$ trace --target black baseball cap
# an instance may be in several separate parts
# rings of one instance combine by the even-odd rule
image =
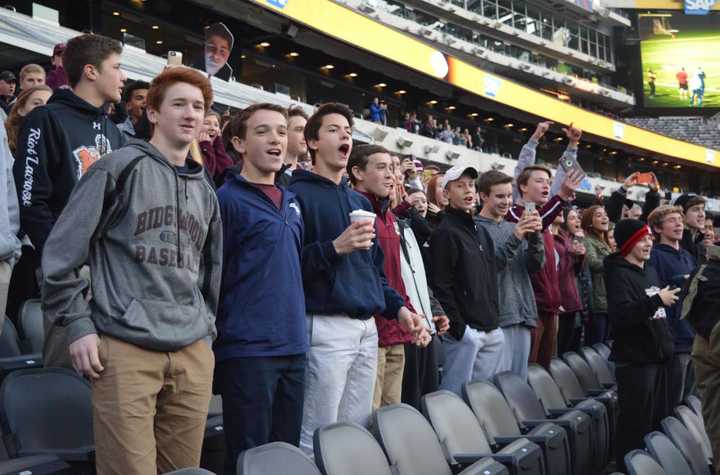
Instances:
[[[4,81],[8,83],[16,83],[17,81],[15,74],[10,71],[6,70],[1,72],[0,73],[0,81]]]

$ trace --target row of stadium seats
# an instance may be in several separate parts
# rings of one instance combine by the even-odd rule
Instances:
[[[668,117],[650,118],[645,117],[641,118],[626,118],[625,121],[633,125],[640,127],[689,142],[717,149],[720,148],[720,126],[715,122],[706,120],[701,117]]]

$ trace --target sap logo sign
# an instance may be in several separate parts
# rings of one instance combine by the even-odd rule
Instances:
[[[716,2],[716,0],[685,0],[684,5],[684,10],[685,14],[690,15],[707,15],[712,7]]]
[[[267,3],[271,5],[272,6],[282,9],[286,6],[289,1],[290,0],[267,0]]]

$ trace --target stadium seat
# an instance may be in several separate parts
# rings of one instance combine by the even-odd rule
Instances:
[[[575,352],[568,352],[562,355],[562,358],[575,374],[586,392],[592,395],[598,395],[611,389],[612,384],[606,385],[602,384],[594,370],[588,363],[588,362]]]
[[[603,469],[608,462],[610,455],[610,432],[609,421],[606,408],[602,403],[591,398],[580,401],[572,404],[564,398],[558,386],[544,367],[536,364],[530,364],[528,370],[528,383],[539,398],[546,411],[546,415],[550,417],[565,413],[569,410],[575,409],[583,412],[589,416],[592,422],[593,448],[593,461],[596,469]]]
[[[625,455],[625,463],[629,475],[669,475],[658,463],[655,459],[646,452],[642,450],[634,450]]]
[[[32,353],[42,354],[45,336],[42,307],[40,299],[29,299],[23,303],[20,312],[20,324],[24,337],[28,344],[28,350]]]
[[[246,450],[239,455],[237,462],[237,475],[277,475],[282,474],[305,475],[321,475],[319,470],[312,461],[299,448],[284,442],[274,442]]]
[[[596,352],[600,355],[606,360],[608,360],[611,352],[610,347],[603,343],[597,343],[593,345],[592,344],[592,348],[596,350]]]
[[[371,426],[376,438],[380,441],[389,460],[398,475],[452,475],[453,471],[446,460],[441,444],[429,423],[417,410],[407,404],[399,404],[382,407],[372,415],[373,422]],[[477,461],[460,472],[462,475],[479,474],[508,474],[507,468],[488,457]]]
[[[21,369],[38,368],[42,366],[42,361],[41,354],[23,354],[17,331],[10,318],[4,318],[2,333],[0,335],[0,382],[7,375],[14,371]]]
[[[611,371],[607,361],[591,347],[583,347],[580,353],[597,377],[600,384],[606,388],[617,389],[615,375]]]
[[[709,464],[712,464],[713,460],[712,447],[708,436],[703,427],[702,419],[697,416],[692,410],[686,406],[679,406],[674,409],[674,411],[677,417],[685,426],[696,441],[701,445],[704,454]]]
[[[163,475],[214,475],[215,472],[210,471],[202,468],[186,468],[168,472]]]
[[[220,415],[209,415],[206,426],[202,449],[200,467],[216,473],[222,473],[224,465],[225,453],[226,448],[223,421],[223,417],[221,413]]]
[[[323,475],[392,475],[393,473],[385,454],[375,438],[364,428],[356,424],[344,422],[340,422],[317,429],[314,434],[314,441],[313,445],[316,464]]]
[[[517,421],[508,403],[500,392],[492,383],[480,381],[467,383],[463,387],[463,394],[466,402],[470,407],[481,425],[492,447],[496,449],[520,439],[525,438],[537,444],[542,448],[545,459],[546,472],[550,475],[572,475],[572,457],[566,432],[559,426],[553,423],[539,424],[522,435]]]
[[[15,371],[7,376],[0,387],[0,419],[7,442],[8,453],[12,458],[33,455],[56,455],[68,462],[91,462],[94,454],[91,397],[90,383],[70,370],[58,368],[46,368]]]
[[[706,457],[701,446],[693,437],[681,421],[673,417],[666,417],[661,423],[663,431],[680,451],[683,455],[693,471],[693,475],[710,475],[711,473]]]
[[[592,465],[592,430],[590,417],[584,413],[576,410],[572,410],[551,419],[547,418],[545,409],[531,387],[516,374],[509,372],[496,374],[494,379],[497,386],[501,391],[522,427],[529,428],[542,423],[551,422],[560,426],[567,432],[571,450],[574,469],[572,473],[590,473]]]
[[[451,465],[466,465],[485,457],[490,457],[506,466],[512,475],[531,474],[541,475],[545,473],[542,448],[526,439],[519,439],[493,454],[485,433],[472,411],[459,396],[449,391],[440,390],[423,396],[422,401],[423,412],[430,422],[443,447],[446,458]]]
[[[668,474],[675,475],[693,475],[692,470],[685,458],[680,451],[666,435],[660,432],[655,431],[645,436],[645,443],[648,450]]]
[[[687,406],[691,408],[695,413],[702,421],[702,403],[700,399],[696,396],[691,394],[686,397],[685,401]]]

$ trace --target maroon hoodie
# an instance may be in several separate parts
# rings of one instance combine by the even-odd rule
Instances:
[[[393,214],[389,207],[389,199],[379,200],[373,195],[359,191],[370,201],[377,216],[375,223],[377,241],[384,254],[383,269],[388,283],[403,299],[407,308],[414,311],[410,303],[402,277],[401,268],[401,248],[399,230]],[[378,331],[380,347],[384,347],[412,342],[412,335],[404,330],[395,319],[389,320],[380,315],[374,315],[375,320]]]
[[[577,287],[577,278],[576,268],[583,262],[571,253],[572,239],[568,234],[561,230],[559,234],[554,236],[555,248],[559,256],[559,266],[558,273],[561,302],[564,313],[576,312],[582,310],[582,305]]]
[[[217,181],[226,169],[234,164],[232,159],[227,155],[220,135],[217,135],[213,141],[203,141],[198,144],[203,155],[204,165],[212,178]]]

